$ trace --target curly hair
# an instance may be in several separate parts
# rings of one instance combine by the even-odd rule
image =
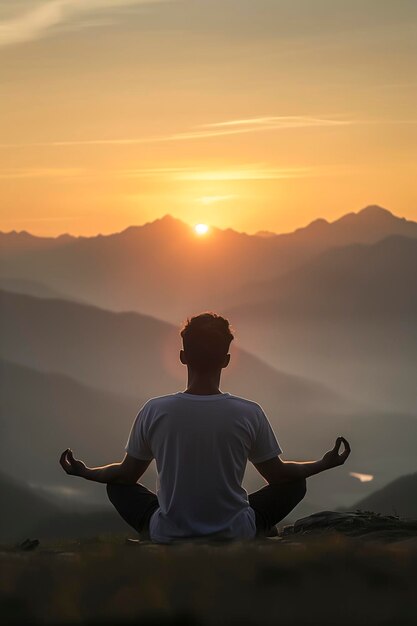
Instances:
[[[188,364],[198,371],[209,371],[221,367],[228,352],[231,342],[234,337],[227,319],[213,312],[205,312],[187,319],[185,324],[180,333],[183,341],[184,351],[187,357]]]

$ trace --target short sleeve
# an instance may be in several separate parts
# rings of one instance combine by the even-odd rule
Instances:
[[[264,411],[259,406],[259,427],[248,458],[253,463],[260,463],[271,459],[282,453],[282,450],[278,442],[274,432]]]
[[[154,458],[146,436],[145,419],[148,412],[148,406],[145,404],[139,412],[132,426],[125,449],[129,455],[137,459],[146,461],[151,460]]]

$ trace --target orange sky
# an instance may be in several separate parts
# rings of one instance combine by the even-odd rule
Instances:
[[[15,0],[0,0],[0,161],[0,230],[25,229],[38,234],[111,232],[170,213],[190,223],[202,222],[253,232],[262,229],[287,232],[318,217],[333,219],[369,204],[380,204],[400,215],[417,220],[416,156],[417,126],[417,2],[406,0],[388,3],[371,0],[356,3],[346,0],[234,0],[143,2],[136,0]]]

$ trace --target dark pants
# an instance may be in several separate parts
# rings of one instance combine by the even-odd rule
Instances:
[[[256,530],[258,536],[264,536],[270,534],[270,530],[280,521],[286,517],[304,497],[306,492],[306,482],[303,478],[295,481],[289,481],[274,485],[268,485],[249,495],[249,504],[255,510]],[[149,537],[149,522],[152,515],[159,506],[157,496],[141,484],[127,485],[113,483],[107,485],[107,491],[110,501],[124,520],[131,526],[144,538]]]

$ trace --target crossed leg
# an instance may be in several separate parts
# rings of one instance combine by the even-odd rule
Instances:
[[[147,489],[144,485],[140,484],[127,485],[123,484],[112,483],[106,485],[108,497],[110,501],[124,520],[140,534],[143,539],[149,538],[149,522],[153,513],[159,506],[156,494]]]
[[[257,491],[249,495],[249,504],[254,509],[256,522],[257,536],[268,536],[275,525],[287,516],[304,497],[306,493],[306,479],[298,479],[293,481],[288,481],[272,485],[268,485]]]
[[[249,503],[255,512],[257,536],[265,536],[270,534],[271,530],[276,524],[287,516],[304,497],[306,493],[306,482],[303,478],[298,480],[285,482],[273,485],[268,485],[249,495]],[[141,484],[128,485],[112,483],[107,485],[107,493],[110,501],[124,520],[140,534],[142,538],[149,538],[149,522],[152,515],[159,506],[157,496]]]

